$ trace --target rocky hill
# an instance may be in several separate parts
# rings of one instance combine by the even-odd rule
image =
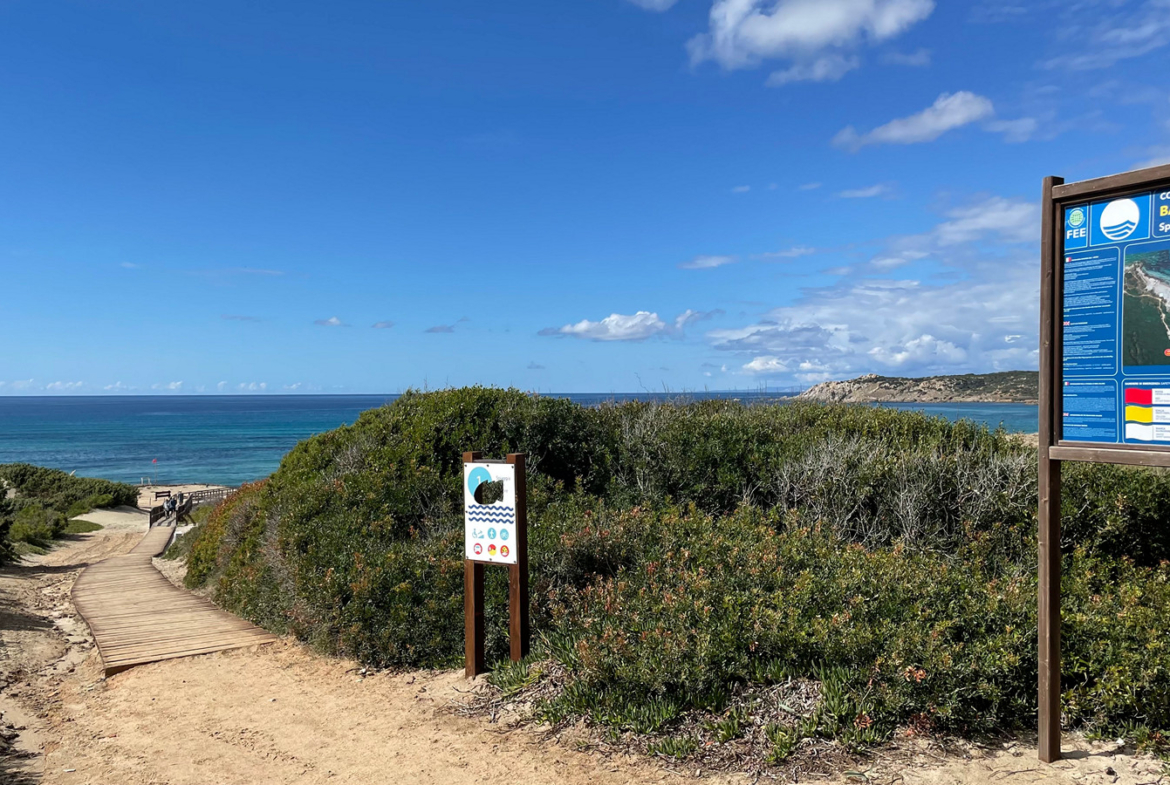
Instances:
[[[916,378],[888,377],[870,374],[850,380],[825,382],[803,392],[797,397],[821,401],[865,403],[884,402],[1002,402],[1036,403],[1038,395],[1038,373],[1034,371],[1009,371],[986,374],[970,374]]]

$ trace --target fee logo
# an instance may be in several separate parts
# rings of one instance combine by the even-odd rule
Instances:
[[[1088,247],[1089,233],[1087,216],[1088,206],[1080,206],[1065,209],[1064,249],[1076,249]]]
[[[1150,204],[1150,194],[1113,200],[1106,203],[1099,203],[1092,206],[1092,224],[1091,241],[1093,246],[1148,238],[1150,234],[1149,220]]]

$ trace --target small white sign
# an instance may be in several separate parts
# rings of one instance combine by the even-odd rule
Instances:
[[[465,558],[476,561],[503,564],[517,564],[517,546],[515,465],[506,463],[477,463],[464,463],[465,547]],[[503,488],[502,498],[490,504],[481,504],[476,498],[476,491],[482,483],[501,481]]]

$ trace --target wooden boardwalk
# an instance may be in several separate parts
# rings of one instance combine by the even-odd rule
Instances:
[[[156,525],[150,529],[141,542],[127,554],[108,558],[83,570],[72,590],[73,602],[93,633],[107,676],[140,664],[272,642],[277,638],[264,630],[219,609],[209,601],[176,587],[152,566],[151,559],[165,550],[174,532],[174,525]]]

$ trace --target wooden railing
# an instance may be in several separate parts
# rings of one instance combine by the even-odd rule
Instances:
[[[224,500],[235,491],[231,488],[214,488],[195,491],[186,494],[186,497],[190,499],[196,504],[202,504],[210,502],[216,502]]]
[[[188,492],[182,494],[184,501],[181,511],[188,511],[195,506],[211,503],[218,503],[234,493],[235,489],[229,488],[212,488]],[[149,525],[153,526],[157,523],[169,517],[173,513],[168,513],[162,505],[150,507],[149,514]],[[167,492],[156,492],[155,498],[168,498],[171,494]]]

